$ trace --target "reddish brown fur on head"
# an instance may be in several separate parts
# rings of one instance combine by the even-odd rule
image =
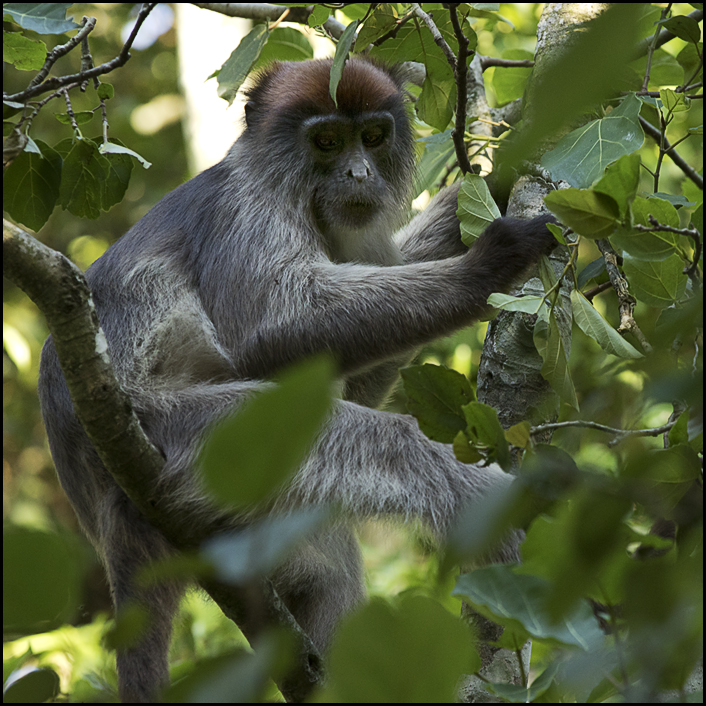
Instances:
[[[363,112],[391,109],[394,104],[398,105],[405,99],[399,69],[382,67],[366,59],[353,57],[346,64],[337,91],[338,108],[329,94],[330,71],[332,63],[331,59],[286,63],[275,62],[259,74],[253,86],[246,92],[250,102],[249,106],[248,125],[265,118],[270,111],[316,114],[340,113],[357,115]]]
[[[404,71],[399,67],[379,64],[355,56],[346,63],[337,91],[337,107],[328,93],[332,59],[272,64],[258,75],[246,93],[248,100],[245,108],[247,128],[241,138],[238,156],[246,155],[261,178],[260,183],[289,194],[294,201],[307,199],[318,214],[327,213],[339,226],[341,221],[359,222],[359,218],[341,213],[341,204],[348,200],[355,208],[365,203],[369,214],[394,211],[407,201],[415,165],[414,137],[404,89]],[[327,126],[348,148],[340,152],[317,149],[313,136],[317,129],[324,131]],[[381,145],[369,148],[362,142],[363,126],[373,121],[385,125],[385,138]],[[351,161],[358,160],[360,168],[370,176],[355,185],[350,177]]]

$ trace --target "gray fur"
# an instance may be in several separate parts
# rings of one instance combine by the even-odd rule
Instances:
[[[276,107],[269,118],[261,92],[255,94],[253,120],[222,162],[168,194],[86,273],[118,378],[131,397],[148,436],[165,455],[163,489],[177,513],[184,503],[202,503],[193,457],[208,424],[233,411],[279,369],[320,351],[330,351],[338,362],[345,392],[280,507],[329,502],[340,504],[347,516],[421,519],[440,536],[463,504],[512,479],[495,466],[468,466],[457,461],[449,447],[427,440],[413,418],[372,409],[385,397],[399,361],[409,359],[415,347],[472,322],[484,310],[488,293],[506,288],[547,247],[546,218],[526,223],[504,219],[495,223],[470,252],[461,244],[456,211],[456,186],[439,194],[426,211],[393,236],[407,211],[413,164],[411,136],[404,108],[394,109],[395,142],[375,151],[355,146],[324,167],[313,158],[296,129],[278,126]],[[103,467],[75,417],[50,336],[42,352],[39,394],[58,476],[84,528],[106,565],[117,610],[132,601],[146,605],[155,622],[137,647],[117,653],[121,699],[147,702],[168,679],[167,654],[172,619],[183,587],[169,584],[146,592],[134,586],[134,575],[141,564],[170,554],[170,546],[137,512]],[[318,536],[285,563],[272,577],[285,602],[316,644],[325,650],[338,618],[363,598],[362,562],[351,525],[344,522]],[[346,217],[345,202],[353,193],[365,199],[373,211],[362,228]],[[499,560],[517,559],[516,536],[496,553]],[[276,86],[279,67],[262,80]],[[344,202],[341,229],[333,226]],[[384,68],[368,69],[385,77]]]

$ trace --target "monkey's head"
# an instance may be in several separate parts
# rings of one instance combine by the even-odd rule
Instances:
[[[378,218],[388,219],[406,206],[414,171],[413,134],[405,101],[404,82],[400,68],[383,66],[361,58],[351,58],[346,65],[337,89],[337,106],[329,95],[331,59],[296,63],[274,63],[261,73],[247,93],[245,137],[251,142],[258,156],[257,170],[308,207],[319,228],[325,233],[334,227],[353,230],[369,227]]]

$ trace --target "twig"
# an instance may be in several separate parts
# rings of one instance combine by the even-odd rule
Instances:
[[[644,352],[648,354],[652,352],[652,348],[633,317],[634,308],[637,303],[628,290],[628,283],[618,268],[616,253],[608,241],[603,239],[595,242],[603,255],[606,265],[606,269],[613,287],[618,297],[620,316],[620,324],[617,330],[619,333],[630,332],[636,337]]]
[[[681,170],[703,191],[704,186],[703,177],[694,169],[689,165],[685,161],[674,149],[665,136],[663,137],[661,131],[639,115],[640,123],[644,131],[658,143],[658,145],[663,146],[664,151]]]
[[[702,246],[701,237],[699,232],[695,227],[685,228],[676,228],[659,222],[650,214],[648,218],[652,226],[645,226],[641,224],[634,224],[633,229],[642,232],[661,232],[659,231],[669,232],[688,237],[692,239],[694,243],[694,254],[692,264],[684,269],[683,273],[691,277],[696,271],[701,255]]]
[[[504,58],[485,56],[481,56],[480,58],[482,70],[484,71],[488,68],[493,67],[516,68],[531,68],[535,66],[535,61],[530,59],[522,60],[502,59]]]
[[[677,420],[675,419],[659,427],[630,430],[615,428],[590,421],[578,420],[562,422],[556,422],[539,425],[530,428],[530,435],[536,435],[544,432],[563,428],[578,427],[582,427],[589,428],[615,435],[614,439],[609,442],[608,446],[614,446],[625,438],[632,436],[658,436],[668,431],[675,425]]]
[[[465,174],[471,172],[471,166],[464,142],[465,125],[466,121],[467,85],[468,68],[467,63],[469,40],[465,35],[459,22],[455,4],[449,4],[450,18],[459,47],[458,58],[453,66],[457,90],[456,113],[455,126],[452,132],[452,137],[461,172]]]
[[[456,70],[456,58],[451,48],[443,37],[430,16],[422,10],[418,3],[412,3],[412,9],[414,14],[422,20],[430,31],[435,42],[441,49],[445,55],[450,65]]]
[[[609,281],[607,281],[597,285],[591,289],[583,293],[583,294],[589,302],[597,295],[608,289],[612,289],[612,283]]]
[[[81,82],[110,72],[126,63],[130,57],[129,51],[141,26],[157,3],[145,3],[141,8],[130,36],[123,46],[118,56],[110,61],[93,68],[74,74],[51,78],[35,85],[30,84],[27,88],[18,93],[4,96],[5,101],[14,101],[23,103],[37,95],[63,87],[70,83]],[[75,46],[78,42],[71,45]]]

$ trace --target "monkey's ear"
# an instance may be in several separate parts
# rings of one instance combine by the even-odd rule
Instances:
[[[245,112],[245,116],[246,126],[251,129],[255,119],[255,115],[256,107],[255,102],[251,100],[246,103],[244,107]]]

